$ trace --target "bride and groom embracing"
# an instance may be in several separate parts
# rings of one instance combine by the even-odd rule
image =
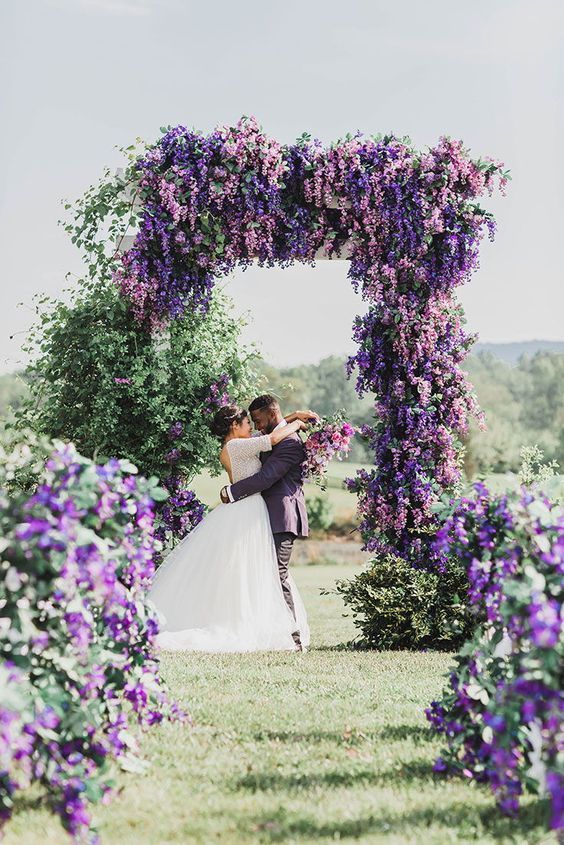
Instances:
[[[169,554],[156,573],[148,595],[162,620],[157,642],[163,649],[215,652],[239,652],[261,650],[306,650],[310,637],[305,607],[288,568],[294,539],[308,536],[308,522],[303,491],[301,465],[306,455],[298,431],[319,418],[313,411],[300,411],[283,418],[277,398],[267,394],[255,398],[247,410],[234,405],[224,405],[215,415],[211,429],[221,442],[220,460],[232,483],[220,491],[221,503],[202,520]],[[251,418],[256,430],[252,433]]]

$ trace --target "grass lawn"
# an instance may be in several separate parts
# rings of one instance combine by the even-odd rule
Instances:
[[[243,843],[408,843],[554,843],[557,839],[542,828],[547,808],[532,797],[524,800],[520,821],[506,820],[496,812],[488,789],[460,781],[444,781],[435,778],[430,769],[440,746],[431,736],[422,710],[440,691],[451,656],[432,653],[356,653],[336,648],[356,633],[350,619],[343,618],[341,601],[337,596],[321,597],[318,590],[355,571],[352,567],[316,565],[293,568],[310,616],[314,640],[308,654],[270,653],[243,655],[166,655],[162,669],[172,691],[193,714],[194,728],[165,724],[144,736],[143,749],[152,763],[145,775],[119,774],[120,793],[111,805],[95,809],[103,845]],[[19,811],[9,826],[4,845],[64,844],[66,839],[58,824],[32,797],[20,803]]]

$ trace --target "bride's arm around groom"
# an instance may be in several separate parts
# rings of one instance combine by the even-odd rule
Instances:
[[[261,493],[271,487],[289,473],[294,466],[300,466],[304,459],[304,452],[302,443],[298,436],[286,438],[277,445],[263,465],[260,471],[247,478],[230,485],[226,491],[230,501],[234,502],[256,493]]]

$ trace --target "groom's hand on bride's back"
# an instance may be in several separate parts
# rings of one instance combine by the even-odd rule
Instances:
[[[227,504],[231,501],[230,500],[227,493],[227,487],[225,486],[221,489],[220,494],[220,498],[223,503]]]

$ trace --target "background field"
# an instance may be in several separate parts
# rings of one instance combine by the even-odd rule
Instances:
[[[324,492],[315,484],[306,484],[304,489],[306,498],[321,496],[330,501],[334,511],[334,519],[336,523],[353,521],[356,510],[356,495],[345,489],[343,482],[346,477],[353,477],[357,469],[363,466],[370,469],[369,465],[352,462],[340,462],[335,460],[330,464],[327,476],[327,488]],[[229,483],[226,473],[213,477],[208,472],[197,475],[192,486],[199,498],[212,508],[219,503],[219,491],[223,485]],[[513,471],[502,473],[489,473],[485,478],[486,483],[495,493],[519,488],[519,475]],[[559,474],[548,480],[543,486],[552,497],[564,496],[564,474]],[[471,483],[467,481],[466,488],[470,489]]]

